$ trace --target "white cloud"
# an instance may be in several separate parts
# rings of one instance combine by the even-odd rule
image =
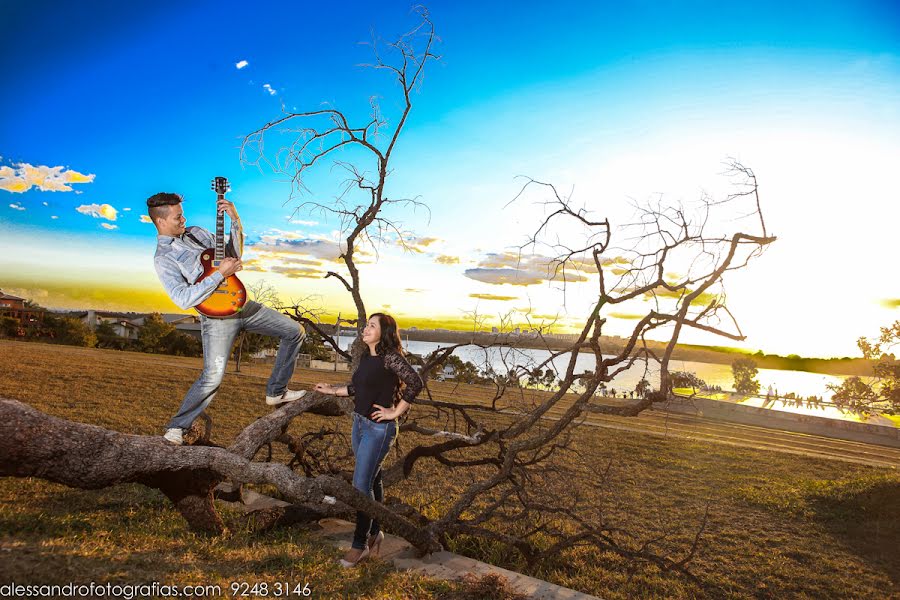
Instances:
[[[248,66],[248,64],[249,64],[247,60],[242,60],[236,63],[235,62],[235,67],[239,70],[244,68]]]
[[[296,279],[306,278],[309,279],[321,279],[325,273],[314,268],[306,267],[295,267],[280,265],[275,265],[268,268],[269,271],[281,274],[289,278]]]
[[[152,219],[147,215],[140,215],[140,222],[143,223],[152,223]]]
[[[25,207],[24,207],[17,203],[12,203],[8,205],[11,208],[20,211],[26,211]]]
[[[533,273],[525,270],[508,268],[475,268],[465,270],[464,275],[471,279],[485,283],[498,285],[507,284],[524,286],[535,285],[544,282],[547,278],[539,273]]]
[[[131,208],[130,207],[126,207],[126,208],[121,209],[126,212],[131,211]]]
[[[497,301],[510,301],[520,299],[516,296],[507,296],[491,294],[483,293],[471,293],[468,297],[482,300]]]
[[[99,205],[95,203],[88,205],[82,205],[76,208],[77,212],[97,218],[102,218],[111,221],[115,221],[117,218],[117,210],[109,204],[105,204]]]
[[[307,226],[315,226],[319,224],[318,222],[309,220],[303,220],[294,218],[290,216],[286,216],[286,221],[290,224],[302,225]]]
[[[272,88],[271,84],[265,83],[267,84],[263,84],[263,87],[269,94],[273,96],[277,94],[276,90]]]
[[[52,215],[50,218],[53,220],[55,220],[59,218],[57,215]]]
[[[109,230],[113,230],[118,229],[118,226],[107,223],[102,223],[99,225],[105,229]]]
[[[397,241],[398,245],[405,247],[409,251],[417,253],[427,253],[428,247],[440,241],[439,238],[431,237],[411,237],[404,240],[403,244],[400,243],[399,238]]]
[[[335,269],[327,263],[343,264],[341,257],[342,251],[342,242],[319,236],[309,237],[297,232],[273,230],[260,235],[260,240],[247,243],[247,248],[250,252],[244,262],[244,270],[251,271],[274,272],[293,278],[321,278],[327,270]],[[360,248],[355,251],[356,264],[369,264],[373,262],[373,253],[365,248]]]
[[[263,235],[258,243],[250,244],[254,251],[288,256],[292,255],[311,256],[321,260],[338,262],[342,251],[341,244],[330,240],[301,238],[295,234],[284,232],[279,235]]]
[[[584,282],[589,280],[585,275],[570,267],[564,271],[559,264],[549,257],[535,254],[523,255],[513,252],[487,253],[476,268],[472,268],[464,270],[464,277],[488,284],[501,285],[505,284],[523,286],[535,285],[548,281]]]
[[[5,166],[0,167],[0,188],[12,193],[23,193],[36,186],[42,191],[73,191],[70,184],[91,183],[96,176],[92,174],[86,175],[76,171],[68,170],[62,166],[51,167],[47,166],[35,166],[25,163],[17,163],[13,167]]]
[[[42,205],[45,206],[49,206],[48,202],[42,202]]]

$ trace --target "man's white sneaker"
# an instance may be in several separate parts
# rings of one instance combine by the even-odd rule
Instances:
[[[163,437],[169,442],[175,445],[183,445],[183,433],[181,428],[171,428],[166,431]]]
[[[282,395],[276,396],[266,396],[266,404],[271,405],[276,405],[297,400],[305,396],[306,390],[299,390],[295,391],[287,390]]]

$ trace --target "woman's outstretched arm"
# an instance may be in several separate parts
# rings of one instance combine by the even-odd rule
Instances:
[[[352,396],[356,394],[352,383],[344,385],[336,385],[325,383],[316,383],[314,390],[321,393],[334,395],[337,396]]]

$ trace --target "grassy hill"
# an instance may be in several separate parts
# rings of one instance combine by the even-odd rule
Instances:
[[[549,481],[535,482],[563,499],[573,494],[602,508],[605,519],[642,540],[659,537],[653,548],[677,557],[686,552],[708,504],[709,521],[692,568],[700,584],[644,564],[630,564],[616,555],[587,547],[570,548],[527,572],[532,575],[609,599],[642,597],[811,598],[886,598],[900,595],[900,475],[893,470],[589,427],[577,428],[573,450],[557,459],[582,475],[562,486]],[[230,581],[308,583],[314,597],[439,598],[457,587],[394,571],[378,560],[347,572],[336,565],[339,553],[301,526],[259,533],[236,512],[222,511],[229,530],[224,536],[209,538],[189,533],[179,515],[160,494],[134,484],[96,491],[73,490],[34,479],[0,479],[0,583],[148,582],[189,585],[218,583],[227,591]],[[24,401],[50,414],[135,434],[158,435],[199,371],[200,360],[0,340],[0,396]],[[262,401],[268,368],[257,364],[238,374],[229,373],[209,412],[215,423],[213,439],[223,444],[268,409]],[[472,478],[473,474],[423,462],[407,481],[386,491],[432,515]],[[451,540],[451,550],[516,570],[527,571],[524,561],[514,551],[467,536]],[[292,432],[315,431],[338,422],[349,438],[349,421],[306,415],[292,423]],[[480,399],[488,390],[437,382],[435,393]],[[343,381],[343,374],[302,370],[294,378],[303,387],[318,381]],[[404,432],[400,442],[406,450],[417,440]],[[608,478],[601,486],[597,474],[609,465]]]

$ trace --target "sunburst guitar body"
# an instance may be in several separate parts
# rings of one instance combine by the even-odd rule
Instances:
[[[247,295],[245,287],[235,275],[231,275],[222,281],[208,298],[195,307],[198,312],[208,317],[218,318],[229,317],[241,311],[247,300]],[[200,260],[203,271],[197,280],[199,282],[214,274],[225,257],[224,232],[224,212],[218,210],[217,215],[216,238],[216,246],[205,250],[201,253]],[[222,199],[228,188],[227,178],[217,176],[213,181],[213,188],[217,194],[217,199]]]

